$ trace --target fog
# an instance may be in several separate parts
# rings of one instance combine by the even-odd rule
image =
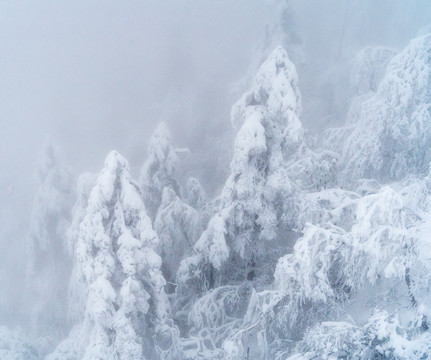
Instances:
[[[226,104],[226,85],[237,78],[246,64],[252,47],[262,31],[268,6],[256,1],[251,7],[240,1],[233,4],[226,2],[202,3],[170,1],[163,5],[156,1],[132,1],[125,5],[114,1],[72,2],[47,1],[37,4],[29,2],[5,2],[1,4],[1,41],[2,45],[1,68],[2,89],[1,98],[1,116],[4,126],[1,136],[2,167],[10,170],[3,173],[2,183],[15,182],[31,175],[32,167],[47,136],[62,148],[65,160],[78,172],[98,169],[108,151],[114,148],[128,155],[134,152],[144,156],[149,133],[160,120],[168,121],[181,136],[189,134],[197,123],[211,125],[211,110],[192,109],[198,98],[213,110]],[[16,192],[28,196],[28,182],[14,186]],[[229,109],[224,108],[224,115],[228,115]]]
[[[102,168],[104,159],[110,150],[116,149],[128,159],[135,177],[146,156],[146,150],[151,132],[161,120],[171,127],[174,146],[190,149],[189,153],[182,154],[182,176],[197,176],[211,196],[216,196],[228,173],[234,133],[230,123],[230,109],[249,80],[252,64],[266,52],[264,41],[279,2],[259,0],[213,1],[170,0],[94,1],[46,1],[1,1],[0,6],[0,168],[0,212],[2,219],[0,234],[0,321],[6,323],[15,322],[23,290],[26,256],[25,249],[34,189],[34,176],[39,156],[47,139],[59,148],[62,161],[71,168],[75,177],[86,171],[97,172]],[[431,3],[426,0],[365,0],[291,0],[295,32],[299,35],[305,55],[304,64],[298,64],[299,82],[303,98],[303,122],[312,132],[324,128],[321,121],[327,114],[325,89],[317,86],[324,73],[351,60],[357,51],[367,45],[381,45],[401,49],[431,18]]]

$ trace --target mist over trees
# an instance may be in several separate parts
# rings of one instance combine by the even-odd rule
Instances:
[[[19,40],[32,29],[43,38],[37,56],[55,54],[63,59],[52,68],[53,76],[28,64],[27,74],[48,76],[43,97],[37,84],[33,88],[37,106],[28,98],[37,125],[19,119],[32,114],[20,106],[26,96],[0,92],[0,98],[14,100],[16,108],[5,106],[3,114],[19,120],[15,126],[6,122],[3,141],[0,246],[0,360],[213,360],[426,359],[431,356],[431,29],[431,5],[424,1],[345,1],[295,0],[253,1],[255,11],[247,1],[193,4],[183,0],[169,4],[102,4],[41,4],[64,20],[60,24],[55,16],[39,29],[39,20],[17,25],[5,18],[5,27]],[[71,35],[68,29],[84,7],[83,24],[94,31],[87,41]],[[17,79],[12,55],[4,55],[5,83],[24,91],[25,85]],[[106,90],[105,96],[79,94],[87,70],[93,87]],[[95,58],[69,60],[72,49],[91,49]],[[9,15],[24,14],[33,9],[2,5]],[[126,51],[97,68],[97,61],[121,49]],[[36,117],[64,115],[54,126]],[[40,128],[53,130],[49,140],[43,144]],[[43,149],[36,163],[30,155],[39,143]],[[109,24],[110,39],[104,39],[99,31]],[[67,91],[56,85],[55,74],[61,75]],[[62,60],[76,76],[73,87]],[[34,168],[34,178],[25,175],[28,167]],[[154,37],[144,34],[144,29],[156,31]],[[18,128],[23,134],[13,141]]]

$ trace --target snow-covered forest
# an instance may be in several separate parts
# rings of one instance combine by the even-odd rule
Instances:
[[[0,217],[0,360],[216,360],[431,359],[431,2],[427,0],[306,0],[171,1],[96,1],[5,2],[0,4],[0,36],[3,49],[0,59],[0,125]]]

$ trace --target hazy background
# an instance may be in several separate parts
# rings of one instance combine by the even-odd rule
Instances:
[[[27,233],[33,192],[33,176],[37,160],[47,136],[61,149],[64,162],[78,175],[85,171],[98,172],[103,165],[104,156],[112,149],[117,149],[130,160],[135,176],[145,157],[147,141],[157,123],[162,120],[171,126],[175,145],[190,148],[191,154],[184,161],[184,173],[199,177],[209,192],[214,195],[227,174],[233,134],[230,130],[229,111],[238,94],[231,91],[233,83],[247,77],[253,59],[259,56],[259,44],[264,38],[266,25],[275,20],[273,10],[280,1],[254,0],[198,0],[70,1],[49,0],[34,1],[6,0],[0,2],[0,315],[1,322],[19,296],[25,263],[24,240]],[[366,45],[380,44],[401,49],[415,35],[419,28],[431,22],[431,0],[295,0],[291,3],[297,32],[300,36],[307,59],[304,65],[298,68],[304,108],[303,122],[310,128],[317,127],[326,110],[315,105],[325,101],[325,90],[314,86],[328,68],[348,61],[356,51]]]

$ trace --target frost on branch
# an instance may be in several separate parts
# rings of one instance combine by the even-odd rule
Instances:
[[[404,281],[406,274],[410,273],[414,284],[421,278],[414,274],[418,265],[409,267],[411,254],[406,250],[417,241],[410,235],[405,226],[409,214],[403,206],[402,198],[393,189],[385,188],[378,193],[361,198],[351,193],[340,194],[341,190],[336,192],[332,198],[329,194],[320,195],[321,205],[327,204],[328,211],[321,225],[308,224],[303,231],[302,237],[298,239],[291,254],[285,255],[279,259],[274,276],[275,280],[272,289],[256,292],[249,303],[247,314],[238,330],[230,334],[225,343],[225,348],[232,353],[241,354],[256,352],[256,359],[271,354],[272,358],[287,356],[292,350],[291,344],[303,338],[308,342],[312,341],[312,327],[324,321],[340,321],[340,315],[349,309],[346,301],[362,291],[378,286],[384,281],[398,287],[401,297],[395,297],[391,300],[395,303],[413,291]],[[325,345],[326,350],[316,343],[312,348],[315,353],[342,354],[349,349],[360,351],[366,348],[361,337],[353,341],[356,345],[349,344],[349,339],[337,339],[344,346],[338,346],[329,340]],[[335,332],[332,336],[337,336],[337,327],[362,335],[366,330],[334,322],[331,327]],[[376,303],[381,302],[378,293],[371,292],[367,300]],[[244,342],[245,335],[236,334],[246,334],[255,340]],[[252,347],[255,342],[260,343],[257,348]],[[393,273],[394,264],[397,271]]]
[[[404,249],[412,240],[404,227],[406,214],[403,209],[402,200],[396,192],[389,188],[385,188],[379,193],[341,204],[348,212],[352,212],[353,224],[343,222],[347,212],[342,208],[335,208],[332,212],[332,219],[338,226],[329,224],[324,227],[310,225],[305,228],[303,236],[295,244],[293,254],[286,255],[279,260],[275,274],[275,287],[289,296],[289,316],[295,316],[298,312],[299,306],[307,301],[327,303],[331,301],[341,301],[353,291],[361,290],[364,286],[372,285],[381,278],[385,276],[385,272],[393,258],[406,255]]]
[[[219,287],[209,292],[194,303],[190,310],[188,318],[188,325],[190,328],[189,337],[184,343],[187,350],[186,354],[192,359],[212,359],[227,358],[222,348],[224,342],[227,336],[231,333],[235,333],[239,328],[247,310],[247,305],[250,299],[252,292],[252,288],[250,283],[246,282],[237,286],[228,285]]]

